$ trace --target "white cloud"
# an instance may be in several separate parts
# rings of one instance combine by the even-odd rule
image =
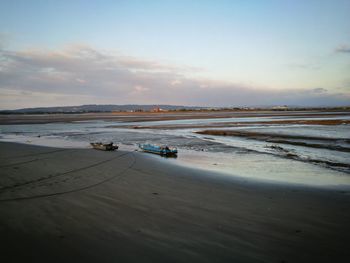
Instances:
[[[149,90],[149,88],[144,87],[141,85],[137,85],[134,87],[134,91],[139,92],[137,93],[141,93]]]
[[[339,53],[350,53],[350,46],[348,45],[343,44],[345,45],[340,45],[337,47],[335,51]]]
[[[177,79],[178,80],[174,80],[169,83],[173,86],[176,86],[182,84],[182,82],[181,81]]]
[[[245,85],[213,80],[198,79],[185,75],[191,68],[140,59],[128,56],[122,56],[112,52],[100,51],[84,45],[74,45],[58,50],[49,51],[38,50],[12,51],[0,50],[0,109],[43,106],[73,105],[91,103],[111,103],[118,104],[137,103],[144,104],[151,103],[211,106],[229,106],[286,104],[312,106],[321,105],[336,105],[349,104],[349,93],[331,94],[325,89],[321,87],[305,90],[300,89],[279,91],[265,88],[258,88]],[[28,92],[26,96],[21,95],[20,92]]]
[[[76,81],[79,83],[84,84],[87,82],[83,79],[77,78]]]

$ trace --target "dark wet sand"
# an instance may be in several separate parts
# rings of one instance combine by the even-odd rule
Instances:
[[[350,112],[349,110],[338,111],[328,110],[289,111],[274,111],[262,110],[260,111],[208,111],[166,112],[117,112],[95,113],[69,114],[0,114],[0,125],[7,124],[37,124],[61,122],[89,121],[94,120],[116,121],[125,122],[163,121],[168,120],[197,119],[228,118],[234,117],[236,118],[257,117],[295,117],[299,118],[330,117],[336,117],[349,116]],[[333,125],[342,124],[338,121],[322,121],[318,120],[307,123],[307,121],[299,121],[296,123],[311,124]],[[291,120],[281,120],[273,124],[283,124],[294,123]],[[246,123],[241,124],[238,122],[233,125],[246,125]]]
[[[338,145],[336,144],[340,141],[348,144],[350,143],[350,139],[340,138],[317,137],[315,136],[306,136],[286,134],[266,132],[260,132],[240,130],[228,130],[222,129],[218,130],[213,129],[209,130],[198,131],[195,133],[201,134],[219,136],[229,136],[240,137],[266,142],[294,145],[316,148],[330,149],[339,151],[350,152],[350,148]]]
[[[174,166],[157,156],[136,152],[104,152],[86,149],[57,149],[10,143],[0,143],[0,220],[0,262],[348,262],[350,257],[350,191],[326,190],[266,184],[259,184],[226,177],[219,174]]]

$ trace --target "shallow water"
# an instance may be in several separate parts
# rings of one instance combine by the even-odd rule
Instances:
[[[333,171],[326,171],[324,167],[309,164],[303,162],[280,158],[270,155],[251,153],[237,152],[230,154],[221,153],[211,154],[207,152],[200,152],[195,155],[189,151],[184,150],[174,162],[181,162],[182,165],[220,172],[228,176],[233,175],[250,180],[258,179],[260,181],[265,181],[281,183],[286,183],[323,187],[330,187],[341,186],[347,188],[350,186],[349,176],[341,172]]]
[[[67,123],[36,124],[26,125],[0,125],[0,140],[18,142],[39,145],[61,147],[76,147],[89,148],[89,142],[97,141],[108,142],[112,141],[119,144],[121,149],[132,150],[137,149],[137,144],[147,142],[177,146],[179,150],[179,158],[166,160],[170,162],[187,166],[223,172],[229,176],[238,176],[244,178],[316,186],[333,186],[350,187],[350,151],[329,149],[328,145],[337,145],[343,147],[349,147],[350,131],[350,125],[323,126],[319,125],[273,125],[249,124],[249,122],[260,122],[275,119],[283,120],[291,118],[275,116],[263,117],[223,118],[142,122],[90,121]],[[287,143],[277,143],[261,140],[231,136],[217,136],[194,133],[203,129],[197,128],[176,129],[176,125],[186,124],[191,125],[232,122],[248,122],[246,127],[232,127],[224,129],[288,135]],[[320,145],[319,148],[291,144],[295,142],[311,143],[306,139],[293,139],[293,136],[307,136],[323,138],[326,140],[311,141]],[[172,129],[132,129],[124,127],[137,126],[175,125]],[[325,119],[349,119],[350,116],[330,116]],[[292,119],[298,119],[295,115]],[[305,116],[301,117],[305,120]]]

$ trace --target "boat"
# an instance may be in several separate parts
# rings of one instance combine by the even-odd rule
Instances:
[[[170,147],[166,145],[162,145],[144,144],[139,144],[139,148],[144,151],[147,152],[161,155],[162,156],[177,156],[177,154],[178,152],[176,147]]]
[[[94,143],[90,143],[91,146],[95,149],[106,151],[113,151],[119,148],[118,147],[118,146],[113,144],[113,142],[106,144],[104,144],[100,142],[96,142]]]

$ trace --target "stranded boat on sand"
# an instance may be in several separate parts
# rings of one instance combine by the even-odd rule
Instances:
[[[97,143],[90,143],[91,146],[95,149],[107,151],[113,151],[119,148],[118,147],[118,146],[113,144],[113,142],[112,142],[108,144],[104,144],[100,142],[95,142]]]
[[[178,151],[177,152],[177,148],[173,147],[169,147],[165,145],[160,146],[156,145],[148,144],[139,144],[139,148],[144,151],[147,152],[161,155],[162,156],[176,156]]]

